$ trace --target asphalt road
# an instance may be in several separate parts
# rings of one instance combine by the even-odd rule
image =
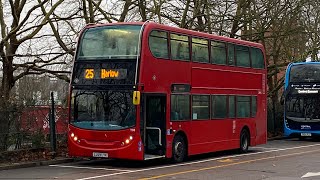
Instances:
[[[267,144],[250,148],[250,152],[246,154],[239,154],[234,151],[230,151],[206,154],[192,157],[186,162],[178,164],[172,164],[166,160],[158,160],[139,162],[112,160],[106,160],[84,161],[54,165],[6,170],[0,171],[0,179],[66,179],[89,180],[94,179],[98,180],[107,179],[171,179],[193,180],[198,179],[249,180],[253,180],[266,179],[271,180],[320,179],[320,141],[299,141],[296,139],[288,139],[286,140],[277,140],[269,141]]]

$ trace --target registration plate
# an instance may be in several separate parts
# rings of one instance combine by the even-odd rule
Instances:
[[[311,133],[301,133],[301,136],[312,136]]]
[[[108,157],[108,153],[105,153],[93,152],[93,157],[100,157],[107,158]]]

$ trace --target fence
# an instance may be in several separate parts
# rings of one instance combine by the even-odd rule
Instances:
[[[7,158],[16,158],[17,154],[26,154],[27,157],[32,154],[37,154],[41,152],[46,154],[50,149],[50,127],[49,123],[50,111],[50,106],[34,106],[30,107],[26,107],[22,109],[8,112],[4,114],[9,115],[9,126],[9,130],[6,132],[0,132],[1,142],[0,146],[3,148],[0,151],[0,162],[9,160]],[[58,145],[58,150],[66,149],[67,138],[68,120],[68,109],[56,106],[55,110],[56,134]],[[0,115],[1,117],[4,113]],[[14,116],[11,114],[15,114]]]

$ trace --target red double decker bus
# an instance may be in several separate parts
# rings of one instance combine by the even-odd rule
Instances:
[[[151,22],[144,23],[122,23],[91,25],[87,25],[81,33],[76,52],[70,89],[70,117],[68,141],[70,156],[81,157],[98,157],[140,160],[160,158],[171,158],[176,162],[181,162],[188,156],[203,153],[233,149],[238,149],[242,152],[246,152],[250,146],[266,143],[266,70],[264,50],[261,44],[218,36],[159,24]]]

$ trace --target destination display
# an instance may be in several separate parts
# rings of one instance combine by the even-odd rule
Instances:
[[[174,92],[190,92],[191,88],[192,87],[188,84],[172,84],[171,87],[171,91]]]
[[[127,69],[93,69],[89,68],[84,70],[84,78],[87,79],[125,79],[127,76]]]
[[[93,85],[99,86],[103,86],[108,89],[131,88],[134,86],[135,75],[136,69],[136,61],[109,61],[103,62],[76,62],[73,71],[73,77],[72,86],[84,86],[88,85],[88,88]]]
[[[292,93],[297,94],[318,94],[320,91],[320,84],[314,83],[310,83],[308,84],[291,84],[290,86]]]

